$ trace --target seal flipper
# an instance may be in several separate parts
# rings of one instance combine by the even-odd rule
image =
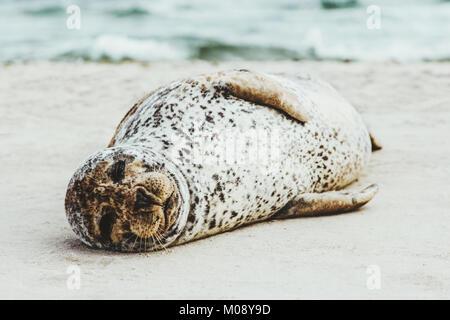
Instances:
[[[378,187],[376,184],[372,184],[367,187],[357,192],[345,191],[330,191],[322,193],[309,193],[301,194],[290,202],[282,209],[272,217],[279,219],[304,216],[315,216],[335,214],[351,211],[356,209],[362,206],[371,200],[378,191]]]
[[[229,71],[220,72],[211,76],[206,76],[207,82],[214,82],[223,83],[233,96],[245,100],[259,104],[270,106],[284,112],[295,119],[302,122],[307,122],[308,115],[304,107],[295,94],[290,90],[284,87],[275,79],[267,75],[246,70],[231,70]]]

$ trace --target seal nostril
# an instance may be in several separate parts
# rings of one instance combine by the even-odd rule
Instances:
[[[137,210],[148,207],[152,204],[152,199],[147,195],[145,193],[142,189],[138,189],[136,193],[136,201],[134,206],[134,210]]]
[[[99,227],[101,235],[102,240],[105,241],[109,241],[110,239],[111,234],[113,226],[117,218],[117,216],[114,211],[115,210],[111,207],[105,207],[103,208],[104,214],[99,223]]]

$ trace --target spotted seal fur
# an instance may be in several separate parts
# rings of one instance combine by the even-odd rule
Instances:
[[[231,70],[177,81],[157,90],[134,105],[121,121],[108,147],[93,154],[75,172],[68,186],[65,203],[68,220],[74,231],[83,242],[92,247],[131,252],[157,250],[233,229],[243,225],[272,218],[285,218],[297,216],[328,214],[353,210],[367,203],[376,194],[377,186],[371,185],[357,192],[348,192],[341,189],[357,179],[370,158],[371,150],[378,148],[356,110],[328,84],[307,75],[290,76],[259,73],[246,70]]]

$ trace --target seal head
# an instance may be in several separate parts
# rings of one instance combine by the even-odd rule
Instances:
[[[93,247],[123,251],[150,251],[160,249],[167,246],[176,239],[184,227],[189,210],[189,193],[186,181],[176,166],[166,158],[142,146],[131,145],[104,149],[92,155],[77,169],[70,182],[66,193],[65,206],[67,217],[75,233],[81,238],[83,242]]]

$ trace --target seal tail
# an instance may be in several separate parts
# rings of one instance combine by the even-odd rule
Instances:
[[[354,192],[348,191],[332,191],[321,193],[310,193],[302,194],[290,202],[273,217],[278,219],[305,216],[315,216],[337,214],[354,210],[366,204],[374,197],[378,190],[378,186],[376,184],[372,184],[358,191]]]
[[[372,152],[378,151],[378,150],[382,149],[382,146],[378,141],[373,135],[372,133],[369,133],[370,138],[371,142]]]

